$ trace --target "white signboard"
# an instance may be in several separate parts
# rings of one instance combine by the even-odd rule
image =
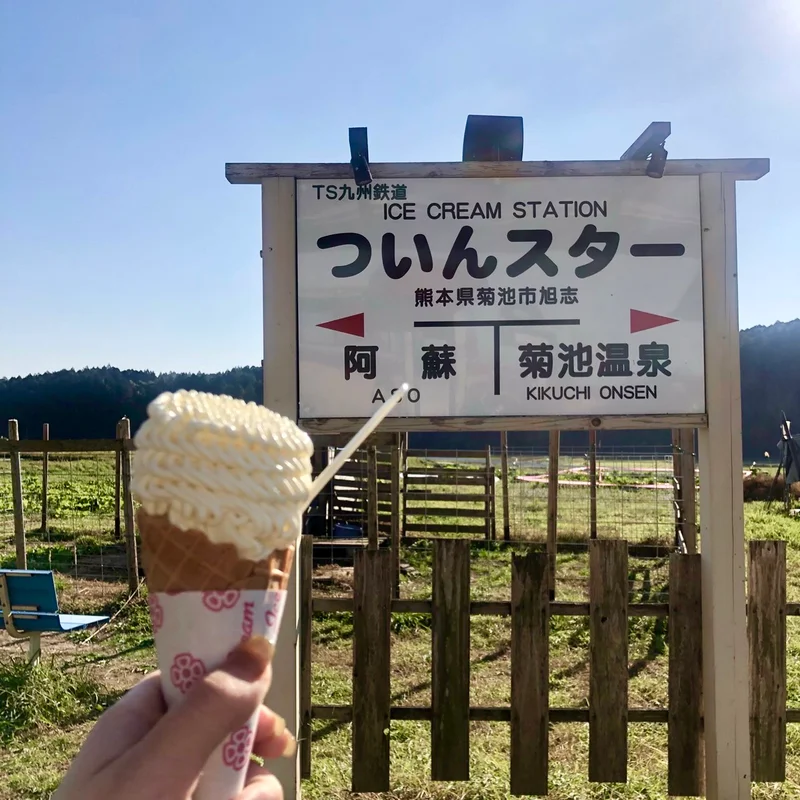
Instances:
[[[698,177],[626,177],[378,180],[360,191],[352,181],[297,180],[297,267],[300,418],[366,418],[403,381],[412,388],[397,410],[405,417],[686,414],[705,412],[701,240]]]

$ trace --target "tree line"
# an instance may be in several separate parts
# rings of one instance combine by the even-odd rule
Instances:
[[[22,438],[40,438],[43,422],[50,423],[51,438],[111,438],[114,434],[116,422],[123,416],[129,417],[134,432],[146,417],[146,405],[161,392],[183,388],[229,395],[258,403],[263,395],[262,370],[257,366],[240,367],[217,373],[156,373],[151,371],[127,370],[107,366],[0,379],[0,419],[18,419]],[[781,411],[796,421],[800,433],[800,318],[791,322],[751,328],[740,332],[742,395],[743,453],[746,461],[763,460],[766,451],[775,459]],[[499,434],[473,433],[421,433],[412,435],[412,446],[421,448],[472,449],[499,444]],[[603,431],[598,436],[600,448],[644,448],[669,443],[669,431]],[[542,432],[518,432],[509,435],[510,447],[544,449],[547,445],[547,434]],[[561,444],[566,448],[583,448],[587,440],[586,432],[564,432]]]

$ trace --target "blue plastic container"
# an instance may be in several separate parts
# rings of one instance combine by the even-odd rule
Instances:
[[[342,523],[338,523],[334,525],[333,532],[333,539],[356,539],[363,538],[363,530],[361,526]]]

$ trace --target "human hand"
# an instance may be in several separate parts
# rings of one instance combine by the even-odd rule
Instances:
[[[261,705],[270,684],[272,646],[259,636],[239,645],[220,668],[207,676],[190,690],[183,703],[168,710],[160,686],[160,674],[155,672],[147,676],[100,717],[51,800],[189,800],[207,760],[218,746],[260,709],[252,753],[264,759],[293,755],[296,749],[296,740],[285,728],[285,720]],[[234,800],[283,800],[283,792],[278,780],[267,770],[253,761],[249,766],[245,788]]]

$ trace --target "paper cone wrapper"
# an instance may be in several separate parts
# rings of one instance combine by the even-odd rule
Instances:
[[[257,562],[239,558],[234,545],[213,545],[201,531],[183,531],[171,525],[165,517],[151,516],[140,510],[138,519],[142,542],[142,556],[148,587],[148,598],[163,692],[169,706],[181,703],[194,684],[223,663],[232,649],[243,640],[260,634],[275,644],[281,620],[295,546],[273,552],[266,560]],[[217,748],[208,761],[193,796],[193,800],[232,800],[243,788],[251,753],[258,713]]]

